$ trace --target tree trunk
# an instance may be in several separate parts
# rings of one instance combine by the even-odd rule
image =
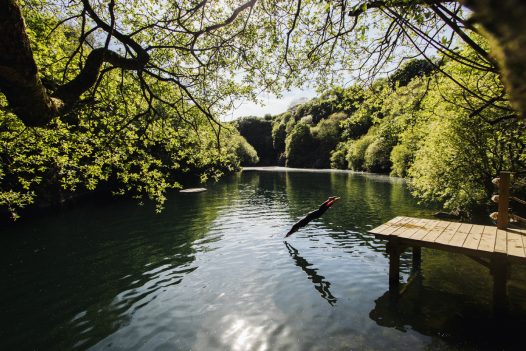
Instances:
[[[510,95],[510,99],[513,106],[521,113],[522,117],[526,117],[526,2],[523,0],[464,0],[465,5],[474,11],[473,18],[476,22],[481,24],[490,40],[493,55],[497,58],[504,83]]]
[[[44,125],[57,115],[63,106],[62,101],[50,97],[38,76],[38,69],[34,60],[28,37],[26,33],[26,27],[19,7],[15,0],[0,0],[0,90],[4,93],[13,112],[28,126]]]
[[[23,122],[27,126],[44,126],[54,117],[62,115],[72,110],[80,100],[83,93],[89,90],[98,80],[102,66],[105,62],[122,69],[138,71],[144,69],[150,58],[146,51],[132,39],[116,31],[98,17],[86,1],[85,6],[99,26],[133,49],[137,57],[126,58],[107,48],[96,48],[89,53],[81,70],[75,78],[59,87],[51,95],[43,85],[38,75],[38,69],[34,60],[22,14],[16,0],[0,0],[0,53],[0,91],[5,94],[11,109]]]

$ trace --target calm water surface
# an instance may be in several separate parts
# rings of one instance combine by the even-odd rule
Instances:
[[[60,213],[2,228],[0,238],[0,350],[417,350],[525,350],[526,310],[526,276],[524,266],[513,265],[510,285],[511,315],[506,322],[496,322],[490,317],[491,277],[485,268],[463,256],[423,249],[423,276],[412,284],[396,305],[389,301],[385,243],[368,234],[368,230],[397,215],[429,217],[434,210],[417,206],[401,180],[376,176],[344,173],[260,172],[251,171],[233,175],[209,186],[209,192],[194,194],[171,194],[164,213],[156,214],[150,206],[138,207],[134,202],[118,199],[108,204],[86,204]],[[321,218],[285,241],[281,238],[294,222],[317,206],[329,195],[339,195],[342,199]],[[402,272],[406,279],[410,268],[410,255],[403,255]]]

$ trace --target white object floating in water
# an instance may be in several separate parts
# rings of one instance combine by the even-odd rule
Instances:
[[[179,191],[182,193],[194,193],[203,192],[207,190],[206,188],[189,188],[187,189],[183,189]]]

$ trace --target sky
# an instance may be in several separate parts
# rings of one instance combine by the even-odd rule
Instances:
[[[245,116],[263,116],[266,114],[276,115],[286,111],[293,103],[301,102],[312,99],[318,95],[315,90],[311,88],[304,89],[293,89],[290,91],[283,93],[281,97],[277,97],[272,94],[260,94],[261,105],[250,101],[240,101],[235,109],[229,114],[223,117],[223,121],[230,121]]]

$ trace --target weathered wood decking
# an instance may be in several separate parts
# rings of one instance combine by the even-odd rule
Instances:
[[[428,247],[468,254],[474,254],[480,256],[490,256],[494,253],[506,254],[510,259],[526,260],[526,230],[512,229],[501,230],[496,227],[418,218],[398,216],[369,232],[380,238],[390,239],[395,238],[406,243],[410,246],[417,245],[423,247]]]
[[[500,229],[496,227],[418,218],[399,216],[369,231],[377,237],[388,240],[387,249],[390,258],[389,277],[390,290],[397,292],[399,283],[399,256],[408,246],[413,248],[413,268],[416,272],[420,268],[421,254],[420,248],[424,247],[460,253],[467,255],[490,269],[494,282],[493,297],[495,312],[503,312],[506,308],[506,286],[509,273],[509,262],[514,261],[526,262],[526,230],[512,229]]]

